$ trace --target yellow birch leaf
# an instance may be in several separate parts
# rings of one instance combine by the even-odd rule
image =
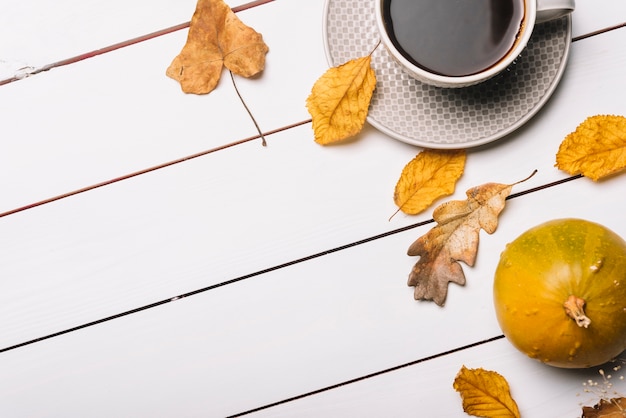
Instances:
[[[572,175],[581,174],[595,181],[623,170],[626,166],[626,118],[622,116],[608,115],[597,115],[588,118],[576,128],[576,130],[568,135],[561,144],[556,156],[556,167]]]
[[[316,142],[325,145],[340,141],[355,135],[360,132],[365,122],[371,99],[376,83],[375,71],[371,68],[371,57],[370,55],[349,61],[337,67],[333,67],[328,70],[316,81],[306,102],[307,108],[312,117],[312,123]]]
[[[466,150],[424,150],[405,166],[396,185],[394,196],[394,201],[402,212],[412,215],[418,214],[430,206],[436,199],[453,193],[457,181],[463,173],[466,160]]]
[[[463,366],[455,378],[453,385],[454,389],[460,393],[462,399],[464,411],[468,414],[475,416],[489,418],[503,418],[507,417],[516,418],[520,418],[520,414],[517,404],[511,396],[509,385],[505,378],[496,372],[485,370],[481,368],[475,369],[469,369]]]

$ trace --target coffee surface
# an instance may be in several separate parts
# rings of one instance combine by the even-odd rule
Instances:
[[[387,30],[394,44],[409,61],[428,71],[447,76],[463,76],[478,73],[494,65],[508,54],[514,45],[524,17],[524,2],[516,0],[387,0],[383,7],[383,16],[387,26]]]

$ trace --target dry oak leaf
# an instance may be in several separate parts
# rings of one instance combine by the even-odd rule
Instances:
[[[623,170],[626,166],[626,118],[622,116],[606,115],[597,115],[588,118],[563,140],[556,155],[556,167],[572,175],[581,174],[595,181]]]
[[[509,185],[494,183],[489,183],[469,189],[466,193],[467,199],[463,201],[447,201],[436,207],[433,213],[433,219],[439,224],[412,243],[407,252],[409,256],[421,256],[409,274],[408,285],[415,287],[414,296],[415,300],[433,300],[438,306],[443,306],[447,295],[448,282],[452,282],[462,285],[466,284],[462,266],[457,261],[462,261],[470,267],[474,265],[478,248],[480,228],[491,234],[497,229],[499,215],[504,208],[506,199],[516,182]]]
[[[221,76],[223,66],[238,75],[245,77],[251,77],[262,71],[265,65],[265,56],[269,49],[258,32],[242,23],[241,21],[223,0],[198,0],[195,12],[191,20],[187,41],[180,53],[172,62],[166,71],[166,75],[178,81],[185,93],[206,94],[212,91],[216,86]]]
[[[582,409],[583,413],[582,418],[624,418],[626,415],[626,398],[623,397],[619,398],[615,398],[607,400],[603,399],[593,407],[584,406]]]
[[[519,418],[520,414],[517,404],[511,396],[509,385],[505,378],[496,372],[485,370],[481,368],[475,369],[469,369],[463,366],[454,380],[453,388],[460,393],[462,400],[463,408],[466,413],[474,416],[492,418],[497,417],[502,418],[506,417]]]
[[[307,109],[311,115],[315,141],[320,144],[325,145],[340,141],[358,134],[364,125],[368,112],[369,106],[376,84],[376,79],[374,71],[371,67],[371,55],[351,60],[339,66],[330,68],[316,81],[306,102]]]
[[[426,149],[419,154],[405,166],[397,183],[394,194],[394,201],[401,211],[407,214],[414,215],[427,209],[436,199],[454,193],[456,183],[463,173],[466,160],[466,150],[430,150]]]

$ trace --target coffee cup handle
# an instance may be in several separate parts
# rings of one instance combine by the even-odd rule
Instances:
[[[537,6],[536,23],[540,23],[559,18],[565,16],[574,11],[575,5],[575,0],[537,0]]]

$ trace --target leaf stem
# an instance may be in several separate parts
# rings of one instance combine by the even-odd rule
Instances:
[[[529,176],[524,179],[518,181],[514,183],[513,184],[513,185],[517,185],[521,183],[525,182],[534,176],[538,171],[539,170],[535,169],[534,170]]]
[[[370,53],[367,55],[372,56],[375,51],[380,45],[382,41],[379,39],[377,43]]]
[[[230,76],[235,90],[240,100],[251,119],[255,126],[260,137],[262,141],[262,146],[267,146],[267,143],[263,134],[258,124],[247,105],[246,104],[239,91],[237,87],[233,73],[229,69]]]

